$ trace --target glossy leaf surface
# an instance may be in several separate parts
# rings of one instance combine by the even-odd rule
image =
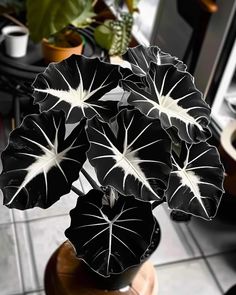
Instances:
[[[151,61],[157,64],[158,65],[168,64],[172,64],[176,66],[179,70],[184,71],[186,70],[186,65],[181,61],[167,53],[163,52],[160,48],[156,46],[152,46],[146,47],[142,45],[139,45],[133,48],[129,48],[123,56],[122,56],[124,60],[130,62],[133,71],[138,75],[143,75],[145,76],[148,72],[150,65]]]
[[[86,159],[86,152],[89,146],[85,130],[85,120],[75,127],[69,136],[65,140],[65,117],[62,111],[52,111],[38,115],[29,115],[23,121],[23,123],[10,134],[10,140],[6,149],[2,154],[3,170],[0,179],[0,186],[4,195],[4,204],[11,208],[24,209],[31,208],[36,206],[46,208],[50,206],[54,203],[63,195],[70,191],[72,182],[77,179],[81,168]]]
[[[78,122],[83,117],[91,118],[95,115],[98,115],[104,118],[109,118],[116,113],[116,108],[117,102],[113,101],[101,101],[100,99],[111,90],[118,86],[118,82],[121,77],[118,66],[109,64],[101,61],[97,58],[91,59],[82,56],[73,55],[60,63],[53,63],[48,66],[44,73],[38,75],[34,83],[33,82],[35,102],[39,104],[41,111],[55,109],[63,110],[66,114],[67,122],[71,123]]]
[[[103,204],[102,200],[103,196],[103,192],[95,190],[91,190],[86,196],[79,197],[76,206],[71,212],[71,224],[65,233],[67,237],[75,247],[78,257],[82,258],[91,268],[102,276],[107,277],[111,274],[123,272],[125,269],[138,264],[144,259],[151,246],[151,241],[155,239],[155,245],[158,245],[160,237],[160,231],[152,213],[151,204],[147,202],[140,201],[131,196],[126,197],[120,196],[118,200],[112,208]]]
[[[171,143],[169,138],[165,131],[161,128],[160,121],[146,117],[137,110],[128,110],[124,109],[118,115],[115,121],[110,126],[96,118],[92,119],[89,123],[88,133],[91,145],[88,155],[90,161],[97,171],[98,178],[101,184],[106,185],[111,185],[122,194],[127,195],[133,195],[138,198],[145,200],[152,200],[161,199],[167,184],[169,173],[171,171],[170,152]]]
[[[193,145],[187,145],[184,149],[180,157],[172,156],[173,164],[173,170],[170,175],[169,184],[166,194],[168,204],[170,208],[180,210],[206,219],[210,219],[215,216],[218,208],[223,191],[223,176],[224,170],[222,165],[216,148],[204,142]]]
[[[201,94],[194,85],[192,76],[186,72],[178,71],[176,67],[172,65],[158,65],[152,62],[147,77],[147,81],[148,87],[142,89],[135,84],[129,81],[125,81],[125,89],[131,91],[128,102],[141,110],[146,115],[153,118],[159,118],[164,129],[175,127],[178,131],[179,137],[186,142],[193,143],[206,140],[210,136],[210,132],[208,126],[210,118],[210,109],[203,99]]]

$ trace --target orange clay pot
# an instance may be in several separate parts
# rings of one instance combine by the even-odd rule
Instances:
[[[45,62],[47,63],[54,62],[59,62],[69,57],[73,54],[77,54],[78,55],[82,53],[83,47],[83,41],[82,39],[78,34],[76,42],[78,45],[71,47],[59,47],[49,43],[47,39],[43,39],[42,42],[42,50]]]

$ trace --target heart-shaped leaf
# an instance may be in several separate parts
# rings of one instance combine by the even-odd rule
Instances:
[[[118,86],[119,81],[121,78],[121,74],[119,70],[119,66],[106,63],[97,58],[91,59],[81,56],[72,55],[71,57],[59,63],[53,63],[48,66],[44,73],[38,75],[34,83],[33,82],[35,102],[39,104],[41,111],[53,109],[65,110],[67,122],[72,123],[80,121],[82,117],[92,118],[95,115],[99,115],[105,119],[115,115],[117,102],[113,101],[101,101],[100,99],[107,93]]]
[[[117,115],[116,120],[109,125],[100,121],[94,117],[89,123],[88,134],[90,139],[91,147],[88,153],[88,156],[91,163],[97,170],[98,179],[102,185],[111,185],[122,194],[127,195],[133,195],[138,198],[145,200],[152,200],[161,199],[167,184],[169,174],[171,170],[170,155],[171,142],[165,131],[161,128],[160,121],[149,118],[142,114],[137,110],[130,110],[124,109]]]
[[[94,4],[93,0],[88,0],[84,1],[84,7],[82,12],[77,14],[76,19],[75,19],[70,23],[73,25],[78,28],[85,28],[89,26],[93,21],[94,23],[94,18],[95,18],[97,14],[94,11]]]
[[[150,248],[151,242],[155,240],[155,246],[159,245],[160,233],[159,227],[152,213],[151,203],[138,200],[131,196],[120,196],[115,204],[112,208],[103,204],[103,192],[96,190],[92,190],[86,195],[78,198],[76,207],[70,212],[71,218],[71,224],[65,233],[67,237],[75,247],[78,257],[82,259],[96,272],[105,277],[122,272],[132,266],[140,264],[145,257]]]
[[[209,107],[202,98],[202,94],[195,87],[192,76],[186,72],[178,71],[176,67],[172,65],[158,65],[152,62],[147,77],[147,83],[148,87],[142,89],[130,81],[125,81],[124,88],[132,92],[127,101],[141,110],[145,114],[153,118],[159,118],[164,129],[175,127],[178,131],[179,137],[183,140],[190,143],[195,143],[206,140],[211,134],[208,127],[210,119],[210,109]]]
[[[16,1],[19,2],[26,2],[27,24],[29,27],[31,37],[34,42],[40,42],[43,38],[47,38],[51,35],[56,33],[64,28],[77,18],[82,14],[83,15],[92,4],[92,0],[69,0],[71,1],[63,0],[58,1],[50,0],[42,0],[38,1],[33,0],[29,0],[25,1]]]
[[[172,159],[173,161],[173,170],[170,176],[168,188],[166,192],[167,200],[170,208],[175,209],[201,217],[205,219],[210,219],[215,216],[218,208],[223,191],[223,180],[224,170],[222,165],[216,148],[204,142],[192,145],[188,145],[182,149],[180,157],[173,155]]]
[[[48,112],[44,112],[39,115],[29,115],[23,120],[22,125],[11,132],[8,146],[2,154],[3,170],[0,179],[0,186],[4,195],[4,204],[9,207],[13,208],[24,209],[31,208],[36,206],[46,208],[50,206],[54,203],[63,195],[70,191],[72,182],[77,179],[81,168],[86,159],[86,155],[89,145],[85,130],[85,126],[86,120],[82,120],[74,129],[69,136],[65,139],[65,116],[63,111],[52,111]]]
[[[163,52],[160,48],[156,46],[152,46],[146,47],[142,45],[138,45],[138,46],[132,48],[128,48],[128,49],[124,55],[122,56],[124,60],[130,62],[133,72],[138,75],[146,75],[149,69],[150,63],[153,62],[157,64],[158,65],[168,64],[172,64],[176,66],[180,71],[185,71],[187,67],[186,66],[182,61],[178,60],[178,58],[174,57],[167,53]]]

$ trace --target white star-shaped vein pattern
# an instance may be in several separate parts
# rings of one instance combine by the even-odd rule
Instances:
[[[68,180],[66,175],[61,166],[61,161],[71,161],[76,162],[80,165],[80,162],[73,158],[67,157],[67,152],[72,149],[78,148],[80,146],[74,146],[74,142],[69,146],[62,151],[58,152],[58,131],[60,127],[61,121],[59,123],[57,127],[54,118],[53,119],[55,130],[55,138],[53,143],[44,131],[38,124],[37,122],[33,121],[35,125],[40,131],[47,143],[47,148],[40,143],[23,136],[21,138],[30,143],[36,146],[35,147],[40,149],[42,153],[39,155],[24,152],[24,153],[20,152],[16,153],[19,155],[26,156],[34,159],[35,160],[29,167],[22,169],[18,170],[26,170],[27,174],[21,184],[16,191],[9,202],[5,205],[10,205],[15,199],[20,191],[23,189],[27,190],[26,186],[36,177],[42,173],[44,177],[45,187],[45,195],[47,198],[48,190],[48,182],[47,177],[48,171],[54,167],[56,167],[59,169],[65,180],[68,184]]]
[[[185,95],[174,100],[171,96],[172,92],[185,77],[185,76],[180,79],[173,86],[165,96],[163,92],[168,71],[167,71],[162,82],[160,91],[159,92],[155,84],[155,74],[151,80],[153,84],[153,88],[155,91],[155,97],[157,98],[157,102],[148,98],[145,94],[141,94],[135,90],[131,90],[140,96],[143,96],[143,99],[136,99],[132,101],[135,103],[147,103],[151,105],[147,115],[151,115],[152,111],[157,110],[159,111],[159,118],[161,115],[161,113],[165,113],[168,118],[170,126],[171,124],[171,119],[178,119],[186,124],[187,127],[190,124],[195,125],[200,131],[204,131],[202,127],[198,122],[198,120],[190,115],[189,112],[197,108],[202,108],[199,106],[192,106],[188,108],[184,108],[178,103],[197,92],[192,92]]]
[[[164,183],[165,176],[161,174],[159,176],[158,167],[168,167],[166,162],[157,155],[153,158],[147,151],[146,158],[141,158],[140,155],[153,146],[162,149],[162,144],[165,138],[157,138],[153,137],[153,139],[146,135],[153,126],[153,122],[149,123],[144,123],[146,124],[135,138],[131,139],[132,133],[132,129],[137,123],[136,119],[134,120],[134,115],[130,118],[128,124],[122,121],[124,134],[122,136],[119,140],[123,140],[123,147],[120,151],[110,139],[103,127],[99,130],[92,126],[93,132],[97,133],[100,139],[97,142],[92,135],[91,138],[91,144],[102,148],[106,151],[101,155],[96,155],[91,158],[91,161],[110,159],[112,159],[111,163],[103,177],[102,181],[106,183],[106,179],[113,173],[114,174],[117,169],[122,171],[123,175],[122,182],[122,192],[126,191],[128,184],[127,180],[130,175],[141,184],[140,197],[142,198],[144,188],[148,190],[154,197],[160,199],[160,197],[150,184],[150,180],[158,180]],[[156,168],[156,173],[145,175],[144,165],[154,164]],[[164,157],[168,157],[165,154]]]
[[[189,209],[192,202],[196,199],[204,214],[207,219],[211,218],[207,209],[207,200],[210,202],[214,200],[214,202],[219,203],[219,199],[217,202],[217,195],[221,196],[223,190],[221,186],[220,177],[218,183],[214,179],[217,174],[217,172],[223,174],[223,172],[218,168],[220,167],[219,156],[215,153],[214,157],[217,157],[212,164],[209,164],[209,156],[212,157],[212,155],[215,151],[214,147],[210,146],[205,143],[201,143],[198,145],[206,145],[204,150],[193,145],[187,147],[187,152],[185,160],[182,167],[178,164],[174,157],[172,157],[173,165],[173,170],[170,177],[169,186],[171,187],[174,175],[180,180],[179,184],[175,186],[173,190],[170,195],[167,188],[168,201],[170,205],[173,202],[175,198],[181,198],[181,201],[185,196]],[[198,154],[198,148],[201,151]],[[206,171],[208,171],[207,176]],[[221,177],[223,179],[223,175]]]
[[[70,107],[67,114],[67,119],[68,119],[73,109],[77,107],[80,108],[84,116],[86,117],[85,110],[89,108],[93,110],[95,114],[99,115],[98,109],[97,111],[96,108],[101,109],[106,109],[106,106],[97,105],[95,100],[94,102],[88,101],[90,98],[103,89],[106,89],[113,81],[109,80],[110,76],[115,69],[112,69],[108,75],[106,76],[104,80],[101,80],[101,85],[94,87],[94,83],[98,74],[96,68],[94,71],[93,76],[90,82],[88,89],[85,89],[83,79],[82,74],[77,61],[75,61],[76,65],[77,73],[77,78],[75,72],[75,79],[78,78],[79,84],[77,88],[73,88],[68,81],[66,76],[55,66],[55,70],[59,73],[65,83],[67,90],[61,89],[55,89],[50,87],[46,79],[44,77],[44,81],[48,87],[45,89],[37,88],[33,89],[37,92],[42,93],[53,96],[59,99],[50,107],[50,110],[56,107],[59,103],[64,102],[69,103]],[[64,88],[64,84],[62,87]]]

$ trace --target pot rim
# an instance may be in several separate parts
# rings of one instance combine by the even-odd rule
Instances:
[[[78,45],[69,47],[60,47],[50,43],[49,42],[47,38],[43,38],[42,40],[42,44],[47,47],[54,49],[56,49],[60,51],[60,50],[63,51],[67,50],[69,51],[73,48],[78,48],[84,46],[85,42],[84,38],[80,35],[78,35],[78,39],[80,39],[80,43]]]

